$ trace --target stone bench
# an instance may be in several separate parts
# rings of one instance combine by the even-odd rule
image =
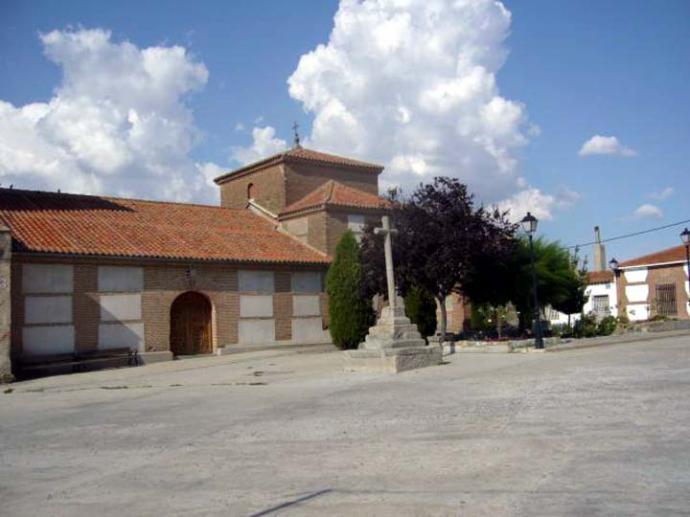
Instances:
[[[138,352],[127,347],[98,350],[70,353],[33,356],[22,358],[19,362],[19,375],[24,378],[63,373],[72,373],[97,369],[125,366],[137,366],[141,364]]]

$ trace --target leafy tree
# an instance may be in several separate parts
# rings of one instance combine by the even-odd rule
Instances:
[[[537,276],[537,284],[540,306],[550,305],[555,308],[563,305],[572,294],[574,285],[578,282],[577,273],[572,266],[571,258],[567,250],[557,242],[549,242],[540,238],[534,240],[535,265]],[[512,291],[511,299],[520,313],[520,321],[522,329],[529,328],[534,313],[533,300],[533,286],[531,274],[530,251],[527,239],[519,239],[512,268],[513,272]]]
[[[348,229],[342,236],[336,248],[334,259],[328,271],[326,279],[326,290],[329,296],[329,328],[331,336],[335,345],[342,349],[356,348],[366,335],[368,329],[374,322],[374,314],[371,304],[371,299],[364,294],[363,287],[363,274],[359,246],[352,232]]]
[[[416,324],[419,331],[424,338],[433,335],[436,329],[437,325],[436,309],[437,309],[436,303],[432,295],[422,288],[413,287],[408,290],[404,298],[406,314],[412,322]]]
[[[495,307],[505,306],[509,301],[514,304],[520,315],[520,327],[524,330],[530,328],[534,314],[533,301],[533,285],[529,241],[525,238],[517,238],[501,248],[503,253],[490,255],[476,264],[476,270],[463,287],[463,290],[473,303],[488,304]],[[577,270],[577,257],[573,258],[558,242],[548,242],[542,239],[534,239],[535,262],[539,300],[541,307],[549,305],[558,310],[567,313],[576,313],[581,311],[587,299],[584,293],[586,286],[586,272],[584,268]]]
[[[445,339],[447,324],[445,300],[452,292],[459,292],[461,287],[469,283],[477,268],[478,263],[490,257],[506,255],[506,248],[510,247],[515,227],[506,220],[505,214],[474,206],[474,200],[464,184],[453,178],[438,177],[430,184],[420,185],[408,199],[396,191],[392,211],[393,221],[399,233],[393,238],[393,247],[396,283],[403,293],[413,286],[425,289],[436,299],[440,308],[440,335]],[[362,244],[363,260],[366,267],[366,290],[370,293],[385,293],[385,269],[383,265],[382,239],[367,227]]]
[[[580,267],[577,250],[571,259],[571,269],[573,274],[568,281],[567,294],[562,300],[557,300],[551,304],[554,309],[568,315],[568,327],[571,323],[571,315],[581,313],[589,297],[585,292],[588,285],[586,261],[583,261]]]

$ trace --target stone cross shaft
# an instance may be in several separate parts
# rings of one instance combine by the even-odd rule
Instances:
[[[394,275],[392,251],[392,235],[396,234],[397,230],[390,228],[390,219],[388,215],[384,215],[382,218],[382,227],[374,230],[376,234],[381,234],[385,236],[384,245],[388,299],[391,310],[395,308],[396,293]]]

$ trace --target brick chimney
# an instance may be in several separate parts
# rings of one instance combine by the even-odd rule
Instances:
[[[595,240],[594,249],[593,271],[602,271],[606,270],[606,255],[605,248],[601,241],[600,230],[598,226],[595,226],[594,229]]]

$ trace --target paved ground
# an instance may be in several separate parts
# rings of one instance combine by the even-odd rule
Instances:
[[[673,338],[549,354],[467,354],[451,357],[446,365],[392,376],[341,374],[338,353],[280,354],[273,352],[190,360],[132,369],[65,376],[15,384],[13,393],[0,395],[0,515],[333,515],[690,515],[690,337]]]

